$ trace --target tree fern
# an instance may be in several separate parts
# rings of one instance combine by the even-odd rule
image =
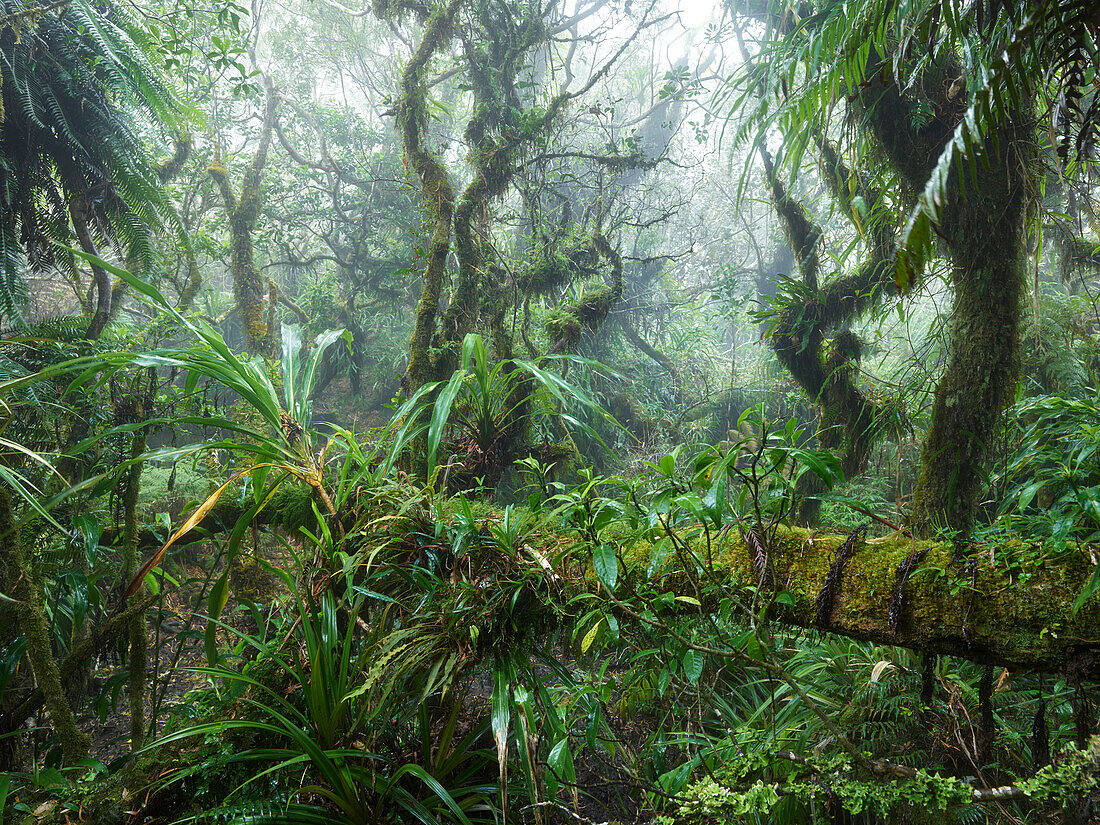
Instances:
[[[27,300],[22,277],[27,266],[36,269],[59,267],[77,277],[79,269],[71,255],[54,253],[50,242],[72,243],[69,210],[75,196],[87,201],[87,221],[94,236],[118,241],[133,267],[146,273],[155,261],[149,238],[166,228],[182,235],[182,228],[163,192],[134,118],[180,130],[189,111],[154,63],[152,45],[134,17],[120,6],[75,0],[56,12],[42,12],[35,25],[16,32],[9,28],[0,32],[0,76],[3,82],[3,116],[0,123],[0,277],[0,312],[19,323],[18,308]],[[0,0],[0,13],[6,19],[26,9],[19,0]]]
[[[771,1],[749,12],[769,28],[761,51],[738,79],[739,103],[751,104],[736,136],[741,144],[759,141],[776,128],[784,135],[786,168],[797,169],[814,133],[827,133],[836,104],[853,99],[882,72],[891,70],[901,94],[916,98],[927,69],[957,60],[962,67],[955,98],[966,104],[912,210],[899,242],[896,280],[904,288],[931,254],[933,234],[956,176],[964,197],[976,180],[978,167],[999,149],[998,130],[1020,114],[1028,117],[1044,106],[1060,157],[1072,167],[1094,158],[1100,135],[1100,96],[1094,88],[1100,41],[1100,17],[1092,0],[1037,0],[1016,4],[1001,0],[864,0],[848,3],[826,3],[819,9]]]

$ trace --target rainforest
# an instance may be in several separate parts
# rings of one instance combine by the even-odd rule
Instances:
[[[1100,6],[1081,0],[0,0],[0,825],[328,825],[1073,824],[1100,823]]]

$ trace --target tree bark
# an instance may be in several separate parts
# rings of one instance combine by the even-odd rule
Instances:
[[[1021,303],[1025,293],[1026,246],[1024,228],[1029,202],[1038,192],[1032,180],[1038,151],[1026,101],[1022,110],[1014,110],[974,152],[983,155],[981,162],[971,161],[976,171],[960,173],[958,162],[950,177],[938,229],[951,262],[955,302],[950,323],[948,364],[936,390],[930,430],[923,447],[921,475],[915,491],[915,524],[926,533],[943,526],[966,535],[973,525],[979,498],[984,487],[988,448],[1013,393],[1018,372]],[[954,133],[954,124],[966,110],[965,96],[950,98],[950,79],[962,75],[961,66],[938,66],[924,85],[933,109],[942,114],[919,128],[908,121],[909,104],[893,79],[889,58],[871,56],[867,81],[858,92],[856,104],[895,169],[914,192],[923,190]]]
[[[973,524],[980,496],[987,484],[985,477],[988,450],[1015,389],[1019,369],[1021,315],[1026,289],[1026,262],[1025,221],[1029,197],[1035,196],[1027,182],[1035,156],[1033,143],[1011,125],[1001,134],[1001,151],[985,150],[993,159],[992,169],[979,174],[977,185],[968,180],[957,181],[955,208],[945,216],[945,237],[952,252],[955,301],[950,323],[948,364],[936,390],[931,427],[922,450],[921,473],[914,495],[916,505],[915,522],[923,528],[943,526],[968,534]]]
[[[1092,597],[1074,614],[1071,606],[1092,573],[1093,564],[1084,552],[1036,564],[1037,555],[1018,542],[984,549],[967,559],[957,560],[953,543],[919,540],[901,534],[857,541],[852,555],[838,574],[840,584],[824,609],[825,623],[818,622],[819,600],[837,551],[847,536],[817,533],[801,528],[781,528],[768,548],[773,586],[790,594],[793,605],[776,607],[775,618],[797,626],[827,631],[860,640],[907,647],[931,655],[949,655],[1012,669],[1063,674],[1076,682],[1100,679],[1100,596]],[[759,579],[754,553],[732,529],[719,538],[712,534],[715,569],[721,584],[753,591]],[[652,547],[645,541],[623,547],[621,555],[631,582],[645,577]],[[229,530],[244,511],[225,497],[201,525],[209,531]],[[687,593],[688,576],[670,562],[652,576],[658,587]],[[1013,554],[1012,572],[994,566],[989,559]],[[698,538],[692,547],[702,559],[708,555]],[[898,571],[905,561],[909,572],[900,588]],[[148,546],[160,546],[151,533]],[[395,524],[390,534],[399,535],[402,529]]]
[[[430,350],[436,327],[451,244],[451,228],[454,211],[454,190],[443,162],[424,146],[427,118],[426,92],[423,76],[429,62],[449,41],[449,32],[459,5],[458,0],[452,0],[447,6],[429,17],[419,46],[406,66],[400,83],[401,97],[397,107],[397,126],[401,136],[407,164],[412,166],[421,181],[421,198],[431,223],[432,233],[428,244],[424,274],[424,285],[417,306],[414,331],[411,339],[406,391],[410,394],[436,377]]]
[[[103,268],[93,263],[91,267],[96,297],[95,308],[85,335],[87,340],[94,341],[99,338],[110,319],[113,294],[108,274]],[[99,254],[90,231],[88,220],[92,212],[86,195],[75,195],[70,199],[69,210],[75,233],[82,250],[88,254],[98,256]]]
[[[127,630],[129,639],[129,681],[128,688],[131,712],[131,751],[135,752],[143,747],[145,731],[145,692],[148,664],[148,640],[145,616],[143,612],[132,619]],[[146,430],[135,431],[129,457],[135,462],[126,473],[123,492],[121,496],[124,518],[123,555],[123,581],[130,581],[137,569],[139,520],[137,510],[143,463],[135,460],[146,451]],[[144,410],[138,414],[145,415],[150,411]]]
[[[265,105],[259,142],[251,163],[242,181],[239,195],[234,193],[228,178],[228,171],[217,156],[206,170],[217,186],[224,202],[231,236],[231,267],[235,303],[245,331],[246,347],[250,353],[271,356],[277,343],[272,324],[274,307],[267,306],[273,296],[277,298],[273,285],[265,283],[255,262],[252,236],[263,200],[262,179],[272,138],[278,102],[272,81],[267,74],[262,74],[265,91]]]
[[[20,533],[14,519],[10,494],[6,487],[0,486],[0,565],[11,581],[10,597],[15,601],[13,610],[15,622],[27,639],[27,656],[44,703],[49,711],[53,725],[60,739],[65,764],[72,764],[87,755],[91,745],[91,737],[77,726],[74,714],[64,690],[62,676],[53,653],[50,630],[46,615],[42,586],[36,573],[24,557]]]
[[[1014,669],[1064,674],[1072,679],[1100,680],[1100,598],[1090,598],[1074,616],[1071,606],[1094,567],[1084,553],[1036,566],[1029,553],[1017,552],[1012,573],[992,566],[987,550],[956,562],[953,544],[946,542],[920,541],[901,535],[856,542],[854,552],[839,573],[839,585],[831,598],[821,599],[834,557],[846,536],[819,534],[797,528],[782,528],[767,549],[775,588],[789,592],[793,605],[775,607],[775,618],[797,626],[830,631],[853,639],[907,647],[929,654],[951,655],[982,663]],[[752,549],[731,529],[714,547],[715,569],[721,579],[752,590],[760,579]],[[622,551],[625,564],[633,576],[644,576],[650,560],[650,545],[644,542]],[[688,579],[681,569],[669,565],[654,575],[660,587],[687,592]],[[899,598],[898,568],[910,558],[919,558],[901,589],[905,597]],[[998,555],[1027,549],[1022,545],[991,548]],[[704,559],[707,555],[697,539],[693,548]]]

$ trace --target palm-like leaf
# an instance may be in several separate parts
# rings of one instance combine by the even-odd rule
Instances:
[[[87,197],[92,216],[104,234],[118,238],[143,271],[152,265],[151,231],[168,225],[182,236],[182,230],[152,166],[135,114],[143,112],[145,120],[182,131],[185,118],[197,116],[154,64],[152,47],[138,20],[119,4],[101,4],[78,0],[28,19],[26,5],[16,0],[2,0],[0,11],[6,21],[0,37],[0,69],[4,90],[0,136],[0,312],[13,316],[26,293],[22,278],[28,259],[35,268],[55,266],[72,269],[73,257],[49,244],[70,239],[68,208],[73,197]]]
[[[741,3],[750,15],[763,19],[770,28],[759,54],[742,75],[733,105],[748,111],[738,131],[738,141],[756,143],[777,128],[785,137],[784,163],[795,170],[816,135],[827,134],[837,103],[853,100],[884,71],[892,71],[898,88],[915,99],[927,69],[960,60],[961,74],[952,82],[954,99],[963,101],[962,113],[941,150],[899,241],[897,280],[904,289],[931,255],[933,231],[956,175],[964,195],[977,178],[977,169],[998,147],[998,131],[1014,118],[1026,117],[1037,103],[1047,105],[1060,154],[1067,159],[1072,148],[1082,161],[1095,152],[1100,131],[1100,97],[1093,86],[1100,45],[1100,14],[1092,0],[1034,0],[1020,5],[996,0],[862,0],[858,2],[814,4],[803,18],[807,7],[776,0],[762,4]]]

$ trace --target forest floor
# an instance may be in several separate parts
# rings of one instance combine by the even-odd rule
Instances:
[[[209,676],[195,671],[209,666],[203,646],[203,633],[206,622],[206,615],[194,606],[197,599],[205,610],[205,594],[198,592],[194,585],[205,580],[208,575],[196,562],[182,564],[175,572],[179,581],[193,583],[190,587],[167,587],[162,600],[148,612],[147,633],[149,654],[145,714],[147,721],[156,719],[156,726],[147,732],[146,742],[154,741],[173,715],[196,716],[196,709],[190,706],[189,695],[197,696],[210,690]],[[108,655],[100,658],[90,683],[88,693],[98,700],[88,703],[77,722],[93,736],[92,756],[107,765],[130,754],[131,710],[126,683],[115,681],[100,682],[100,673],[110,676],[120,673],[118,656]],[[223,623],[241,633],[254,633],[257,629],[251,614],[240,602],[231,597],[227,603],[222,618]],[[219,646],[223,649],[234,645],[231,631],[224,629],[219,632]]]

